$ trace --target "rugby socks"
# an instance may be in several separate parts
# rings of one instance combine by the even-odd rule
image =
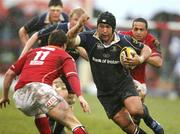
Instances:
[[[49,124],[48,119],[47,117],[37,117],[39,118],[35,118],[35,122],[36,126],[38,129],[40,133],[41,134],[51,134],[51,129]]]
[[[155,134],[164,134],[164,131],[161,125],[150,116],[147,106],[143,104],[144,114],[144,115],[143,119],[145,123],[148,127],[152,129]]]
[[[84,127],[80,125],[78,126],[76,126],[76,127],[72,129],[73,134],[88,134]]]
[[[141,121],[141,118],[143,118],[139,116],[135,116],[134,118],[133,116],[133,120],[135,124],[139,126]]]

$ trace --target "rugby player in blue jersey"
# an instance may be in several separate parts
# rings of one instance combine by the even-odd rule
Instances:
[[[97,96],[100,102],[104,108],[108,117],[114,121],[119,127],[128,134],[147,134],[143,130],[134,123],[131,117],[134,116],[145,116],[146,112],[143,107],[140,97],[139,97],[134,85],[133,80],[128,70],[124,68],[120,62],[119,56],[121,51],[124,47],[133,47],[136,51],[138,55],[136,55],[133,57],[125,60],[126,63],[130,65],[137,65],[145,62],[147,58],[151,55],[151,51],[149,47],[143,44],[138,42],[132,38],[121,34],[117,34],[115,30],[116,28],[116,20],[113,14],[109,12],[104,12],[99,15],[97,22],[97,29],[92,31],[83,32],[78,34],[79,29],[85,24],[88,19],[88,15],[84,14],[75,27],[74,27],[68,31],[68,36],[71,41],[71,47],[77,47],[79,46],[84,47],[88,55],[89,60],[94,81],[96,85],[97,89]]]

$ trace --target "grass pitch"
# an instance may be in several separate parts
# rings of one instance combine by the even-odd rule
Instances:
[[[74,107],[75,114],[78,118],[86,127],[89,132],[89,134],[123,134],[123,131],[110,120],[107,117],[102,107],[96,97],[97,96],[87,95],[86,93],[85,97],[89,103],[91,108],[91,113],[89,114],[85,114],[80,107],[80,104],[77,102]],[[153,117],[162,124],[165,130],[165,134],[180,134],[180,99],[178,100],[171,101],[165,98],[154,98],[148,97],[150,98],[146,98],[146,104],[148,105],[150,113],[154,116]],[[15,108],[13,101],[11,101],[11,105],[8,105],[6,109],[0,109],[0,134],[38,134],[38,132],[34,124],[34,120],[32,117],[28,117]],[[141,123],[141,127],[149,134],[153,134],[153,132],[146,126],[145,125],[143,121]],[[70,132],[67,133],[70,134]]]

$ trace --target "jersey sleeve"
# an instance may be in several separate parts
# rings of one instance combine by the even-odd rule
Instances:
[[[38,32],[38,38],[40,39],[44,37],[49,36],[53,30],[57,29],[58,25],[59,24],[55,24],[53,25],[52,25],[46,28],[44,28]]]
[[[72,58],[68,58],[66,59],[65,60],[63,66],[63,71],[67,79],[69,84],[71,87],[71,88],[77,96],[81,95],[80,82],[77,72],[76,66],[74,60]]]
[[[40,18],[41,17],[37,16],[33,18],[26,24],[24,25],[26,26],[24,26],[28,34],[29,32],[29,34],[35,31],[38,31],[39,29],[39,24]]]
[[[18,61],[9,68],[17,74],[15,75],[19,75],[21,72],[25,64],[28,53],[27,52],[24,56],[17,60]]]
[[[68,31],[67,27],[67,23],[60,23],[59,21],[59,23],[51,25],[45,28],[41,29],[38,33],[38,39],[41,40],[48,40],[48,38],[52,31],[57,30],[55,29],[60,30],[61,29],[62,30],[66,33]]]

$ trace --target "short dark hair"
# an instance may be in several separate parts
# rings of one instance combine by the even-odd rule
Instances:
[[[115,30],[116,26],[116,20],[115,16],[111,13],[107,11],[102,13],[98,16],[97,22],[97,26],[99,23],[103,23],[108,24],[112,27],[113,31]]]
[[[56,30],[52,31],[52,32],[49,37],[48,40],[48,45],[51,45],[62,46],[67,42],[67,38],[66,34],[63,30],[59,29],[61,30]]]
[[[50,0],[48,6],[48,7],[53,6],[59,6],[63,7],[63,4],[61,0]]]
[[[132,27],[134,26],[134,22],[141,22],[145,24],[146,29],[148,29],[148,23],[146,19],[142,18],[137,18],[133,20]]]

